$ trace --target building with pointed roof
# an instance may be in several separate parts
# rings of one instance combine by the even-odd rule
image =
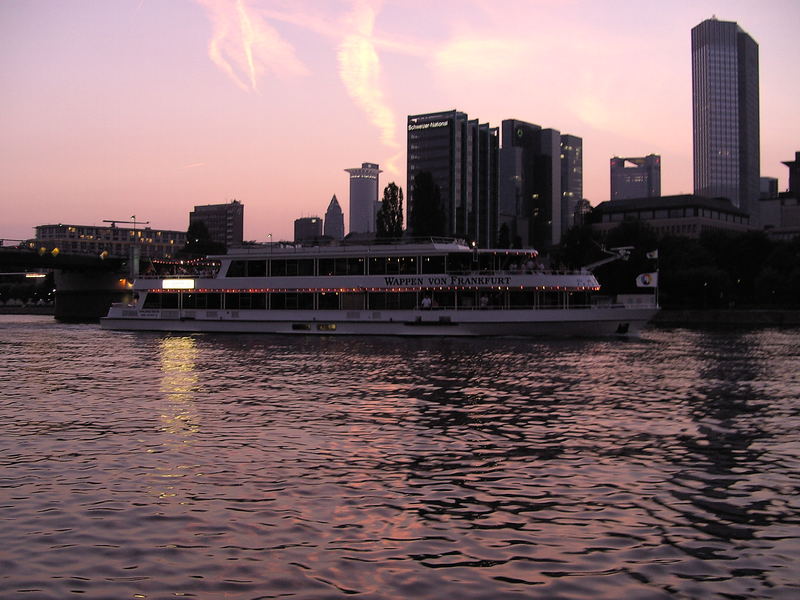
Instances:
[[[334,194],[325,213],[324,220],[324,235],[334,240],[340,240],[344,238],[344,216],[335,194]]]

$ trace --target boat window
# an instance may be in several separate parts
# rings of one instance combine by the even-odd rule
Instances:
[[[542,308],[559,308],[561,305],[561,300],[559,292],[550,291],[540,292],[540,304]]]
[[[182,308],[186,309],[205,308],[205,306],[198,306],[198,301],[201,294],[191,293],[184,293],[182,300]]]
[[[369,268],[369,274],[374,275],[381,275],[386,274],[386,261],[385,257],[370,257],[368,266]]]
[[[240,293],[224,293],[225,303],[225,309],[240,309]]]
[[[364,257],[341,257],[334,259],[334,269],[335,275],[364,275]]]
[[[437,274],[445,272],[445,258],[442,254],[441,256],[422,256],[420,264],[420,272],[423,274]]]
[[[248,260],[247,263],[247,276],[252,277],[266,277],[267,273],[267,264],[266,260]]]
[[[399,263],[399,274],[417,274],[417,258],[413,256],[407,256],[405,257],[401,257],[398,259]]]
[[[232,260],[226,275],[226,277],[262,277],[266,276],[267,270],[266,260]]]
[[[402,309],[409,310],[415,308],[417,304],[417,294],[413,292],[390,293],[388,292],[369,292],[367,296],[368,310],[389,310]]]
[[[535,293],[529,290],[524,290],[520,291],[509,291],[509,307],[513,309],[526,309],[535,308]]]
[[[314,259],[299,259],[296,261],[297,271],[296,275],[301,276],[314,276]]]
[[[209,293],[200,295],[205,296],[205,300],[206,304],[205,308],[210,309],[217,309],[221,308],[222,298],[222,294],[218,293]]]
[[[340,306],[339,303],[339,293],[335,292],[326,292],[318,294],[318,308],[321,310],[338,310]]]
[[[485,272],[493,272],[495,269],[495,253],[483,253],[478,255],[478,266],[480,271]]]
[[[180,293],[163,293],[157,295],[161,296],[161,308],[179,308]]]
[[[448,272],[468,272],[472,270],[473,260],[473,256],[471,252],[464,252],[460,253],[450,253],[447,257],[447,268]]]
[[[320,258],[318,261],[318,274],[321,276],[330,276],[334,275],[335,271],[334,266],[334,258]]]
[[[358,292],[356,293],[345,293],[341,294],[341,308],[345,310],[363,310],[365,307],[365,294]]]
[[[317,325],[317,330],[322,331],[335,331],[337,327],[335,323],[320,323],[318,324]]]
[[[570,292],[569,295],[569,304],[570,308],[588,308],[591,303],[591,294],[588,292]]]
[[[433,308],[455,308],[455,293],[451,291],[440,291],[436,290],[431,295]]]
[[[156,309],[160,308],[160,294],[156,293],[148,293],[145,298],[142,309]]]
[[[220,295],[215,293],[207,294],[200,294],[193,292],[190,292],[183,294],[183,299],[181,300],[183,308],[220,308]]]
[[[478,306],[478,298],[476,290],[462,290],[457,292],[456,296],[457,308],[467,310],[472,309]]]
[[[287,273],[287,261],[280,259],[274,259],[270,261],[270,276],[276,277],[285,276]]]
[[[370,258],[370,274],[417,274],[417,257],[411,256],[409,257],[384,257]]]
[[[273,259],[271,262],[271,276],[275,277],[286,276],[314,276],[314,259]]]
[[[246,261],[242,260],[232,260],[227,272],[226,277],[241,277],[246,276],[247,267],[246,266]]]
[[[314,293],[272,293],[270,296],[270,307],[274,310],[312,310],[314,307]]]
[[[240,308],[245,309],[262,310],[266,309],[266,293],[242,293],[240,300]]]

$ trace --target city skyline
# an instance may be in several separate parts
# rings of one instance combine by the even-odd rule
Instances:
[[[583,1],[551,5],[511,2],[492,7],[480,2],[460,3],[457,18],[449,4],[342,2],[328,4],[197,0],[181,3],[112,0],[103,2],[8,1],[0,5],[5,93],[0,154],[6,213],[0,237],[32,238],[33,226],[47,222],[93,223],[136,214],[165,229],[186,229],[191,206],[240,200],[248,208],[244,239],[289,239],[295,217],[322,212],[333,194],[348,199],[349,179],[342,169],[367,161],[382,165],[381,188],[392,181],[405,187],[405,128],[407,115],[457,109],[477,116],[494,127],[512,117],[583,137],[584,196],[594,205],[609,199],[608,158],[658,153],[663,157],[662,194],[692,191],[691,28],[710,17],[736,22],[760,44],[761,176],[778,177],[781,191],[789,185],[782,161],[791,160],[800,143],[800,120],[792,106],[800,90],[793,26],[800,18],[800,6],[791,2],[706,2],[670,4],[670,10],[624,2],[608,6]],[[644,77],[653,69],[660,77]]]

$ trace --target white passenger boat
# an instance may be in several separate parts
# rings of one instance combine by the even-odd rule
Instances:
[[[184,273],[177,276],[142,276],[135,283],[136,302],[129,304],[115,303],[100,323],[104,329],[188,332],[457,336],[602,336],[636,335],[658,310],[654,294],[623,298],[624,302],[599,296],[600,284],[588,269],[570,272],[547,270],[536,264],[536,251],[475,249],[458,240],[432,240],[427,243],[319,246],[311,247],[274,244],[232,250],[229,254],[215,257],[220,267],[216,273]]]

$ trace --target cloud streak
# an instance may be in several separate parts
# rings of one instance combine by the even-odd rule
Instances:
[[[229,1],[223,0],[196,0],[206,10],[213,27],[213,32],[208,48],[209,58],[243,91],[259,91],[259,80],[267,71],[279,76],[295,76],[308,74],[308,69],[296,56],[294,50],[267,21],[244,0]]]
[[[364,2],[356,2],[344,25],[349,31],[340,42],[337,55],[339,68],[339,74],[347,92],[354,101],[366,114],[368,119],[380,132],[382,144],[397,149],[400,145],[397,139],[396,118],[382,91],[380,59],[372,36],[376,13],[375,8]]]

